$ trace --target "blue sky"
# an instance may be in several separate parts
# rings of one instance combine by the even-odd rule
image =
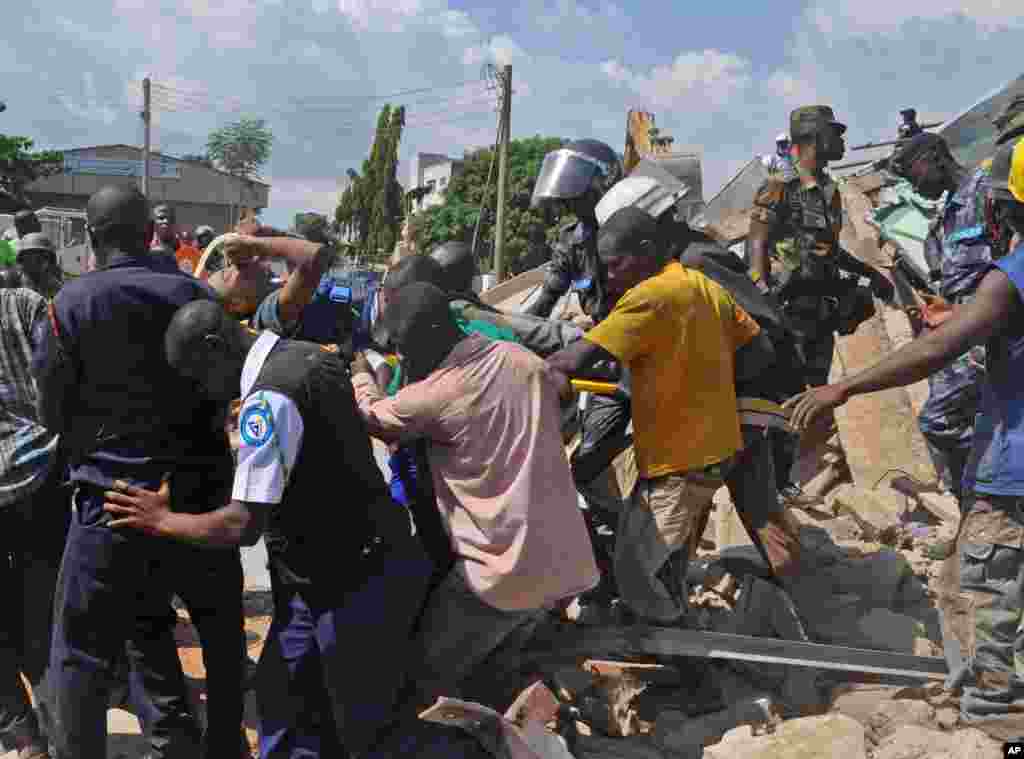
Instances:
[[[18,6],[23,22],[7,13],[12,34],[0,50],[0,96],[9,107],[0,117],[3,132],[30,135],[43,147],[62,148],[116,142],[141,144],[140,79],[148,73],[157,84],[154,146],[173,155],[201,151],[210,129],[243,115],[266,118],[277,137],[266,177],[273,185],[266,220],[286,225],[297,211],[332,212],[346,168],[359,167],[369,148],[381,94],[425,90],[390,100],[407,105],[409,125],[403,144],[403,182],[407,182],[411,156],[420,151],[455,154],[493,141],[495,121],[491,95],[480,80],[485,62],[514,65],[513,137],[536,134],[601,138],[621,151],[627,109],[644,108],[655,113],[660,128],[703,153],[707,196],[756,153],[768,150],[795,105],[830,102],[849,125],[853,143],[893,136],[899,108],[915,105],[922,114],[946,116],[1024,70],[1018,53],[1024,48],[1024,4],[1017,0],[787,0],[692,3],[664,0],[536,0],[488,5],[465,0],[177,0],[41,0]]]

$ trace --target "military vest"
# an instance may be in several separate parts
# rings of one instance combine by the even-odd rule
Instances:
[[[782,290],[791,290],[793,295],[808,295],[811,288],[818,294],[831,294],[822,290],[821,285],[829,285],[839,280],[839,268],[836,258],[842,224],[842,209],[836,184],[830,180],[814,188],[804,188],[797,178],[786,183],[777,213],[779,218],[776,239],[776,251],[784,270],[779,284]]]

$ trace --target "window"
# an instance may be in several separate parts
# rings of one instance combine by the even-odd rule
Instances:
[[[439,187],[443,188],[447,185],[448,179],[447,177],[441,177],[439,183]]]

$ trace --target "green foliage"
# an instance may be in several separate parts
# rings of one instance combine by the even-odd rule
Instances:
[[[420,250],[428,250],[446,241],[457,240],[471,243],[481,206],[486,199],[486,208],[479,232],[477,251],[483,271],[491,268],[495,221],[497,166],[492,171],[490,188],[487,181],[494,151],[490,147],[466,154],[461,170],[449,183],[443,203],[415,215],[412,220],[412,232]],[[522,270],[528,261],[543,259],[549,234],[568,217],[556,211],[531,209],[530,203],[535,182],[545,155],[564,144],[559,138],[537,136],[509,142],[509,190],[507,195],[505,248],[506,269],[514,273]]]
[[[59,173],[63,170],[63,154],[58,151],[31,151],[34,143],[30,138],[18,136],[9,136],[0,134],[0,192],[7,196],[17,204],[26,204],[24,193],[25,186],[40,178]]]
[[[339,230],[351,236],[356,247],[369,256],[382,259],[390,254],[398,240],[403,212],[403,190],[397,179],[398,154],[405,121],[405,108],[385,105],[379,114],[374,142],[369,156],[363,163],[361,175],[349,169],[350,185],[342,195],[335,213],[335,222]]]
[[[225,171],[238,177],[251,178],[269,159],[273,140],[273,136],[264,119],[243,118],[237,122],[231,123],[212,132],[209,136],[207,144],[207,155]]]

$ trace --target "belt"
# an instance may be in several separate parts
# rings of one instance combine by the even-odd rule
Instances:
[[[778,428],[790,432],[795,432],[789,422],[789,414],[780,404],[764,399],[744,397],[737,399],[737,409],[741,425]]]

